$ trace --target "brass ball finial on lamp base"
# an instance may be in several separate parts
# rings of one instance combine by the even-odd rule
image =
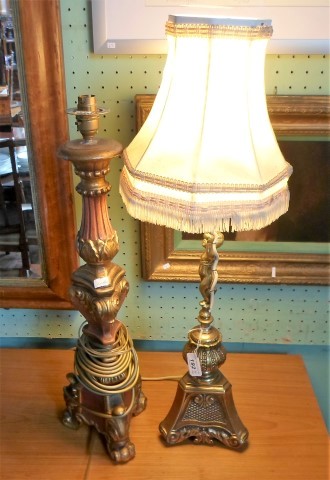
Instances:
[[[124,269],[112,262],[119,249],[117,235],[110,222],[107,204],[107,195],[111,188],[105,177],[109,170],[109,161],[123,152],[121,144],[115,141],[96,137],[99,116],[108,112],[97,107],[95,96],[83,95],[78,98],[78,107],[67,112],[76,116],[76,124],[84,139],[72,140],[61,146],[58,152],[59,158],[71,161],[75,168],[75,173],[82,179],[76,188],[83,199],[83,205],[81,225],[77,237],[77,247],[80,257],[86,262],[73,273],[70,294],[73,305],[79,310],[86,320],[82,327],[76,348],[74,366],[76,372],[68,374],[69,386],[64,387],[64,395],[67,407],[63,416],[64,425],[76,429],[83,423],[94,426],[105,437],[110,457],[117,463],[127,462],[135,456],[135,448],[129,437],[129,429],[132,416],[139,413],[145,408],[146,400],[141,390],[141,381],[137,355],[127,329],[117,318],[117,314],[128,292],[129,288]]]

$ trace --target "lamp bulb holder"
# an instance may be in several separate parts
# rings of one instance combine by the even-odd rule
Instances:
[[[108,114],[110,109],[98,108],[96,102],[96,97],[93,95],[82,95],[78,97],[78,103],[77,108],[71,108],[67,110],[68,114],[76,116],[76,120],[77,130],[82,134],[84,143],[91,143],[95,142],[94,138],[98,131],[99,125],[99,116]]]

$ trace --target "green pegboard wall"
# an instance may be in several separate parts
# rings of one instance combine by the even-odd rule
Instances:
[[[96,94],[99,106],[110,108],[110,114],[100,119],[99,135],[114,138],[126,146],[135,134],[134,95],[144,93],[156,93],[159,87],[166,57],[162,55],[137,55],[105,56],[92,54],[92,30],[90,1],[62,0],[61,5],[68,107],[73,107],[81,94]],[[240,342],[284,344],[323,345],[328,343],[328,287],[249,285],[227,285],[218,286],[214,311],[215,325],[222,330],[224,342]],[[121,157],[113,160],[108,178],[113,187],[109,195],[109,212],[112,223],[119,236],[120,250],[114,260],[125,268],[130,286],[130,291],[118,317],[128,326],[132,337],[136,339],[159,340],[186,340],[188,329],[193,327],[199,310],[200,295],[197,284],[149,283],[141,279],[139,223],[128,215],[118,192],[119,176],[122,164]],[[329,95],[329,56],[317,55],[269,55],[266,62],[266,90],[268,94]],[[1,310],[1,337],[14,337],[76,338],[83,319],[79,312],[69,311],[21,310]],[[70,118],[70,137],[78,138],[74,119]],[[80,224],[81,198],[76,196],[77,224]]]

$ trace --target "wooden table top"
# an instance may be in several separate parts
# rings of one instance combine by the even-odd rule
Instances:
[[[211,446],[188,443],[168,447],[164,444],[158,432],[158,424],[166,415],[172,403],[176,389],[176,381],[143,381],[143,390],[148,399],[147,409],[131,421],[130,437],[136,448],[136,457],[127,464],[116,465],[112,463],[98,434],[85,425],[76,431],[65,428],[59,420],[65,407],[61,388],[67,384],[66,375],[73,368],[73,351],[55,350],[33,350],[1,349],[0,353],[1,369],[1,480],[110,480],[183,480],[328,480],[328,435],[301,357],[292,355],[252,354],[229,354],[222,370],[233,386],[234,399],[239,415],[250,432],[249,448],[242,452],[230,450],[220,445]],[[186,369],[180,353],[138,352],[142,377],[152,377],[170,375],[183,375]]]

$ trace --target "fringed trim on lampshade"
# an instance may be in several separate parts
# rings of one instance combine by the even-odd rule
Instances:
[[[161,225],[177,230],[192,233],[200,233],[219,230],[226,233],[231,229],[235,231],[257,230],[269,225],[288,210],[289,202],[289,192],[286,184],[274,194],[265,199],[240,202],[236,201],[223,202],[221,206],[209,203],[197,204],[190,204],[166,197],[160,196],[154,193],[147,193],[138,191],[133,188],[128,178],[126,168],[123,168],[120,185],[120,192],[129,214],[133,217],[145,222]]]

